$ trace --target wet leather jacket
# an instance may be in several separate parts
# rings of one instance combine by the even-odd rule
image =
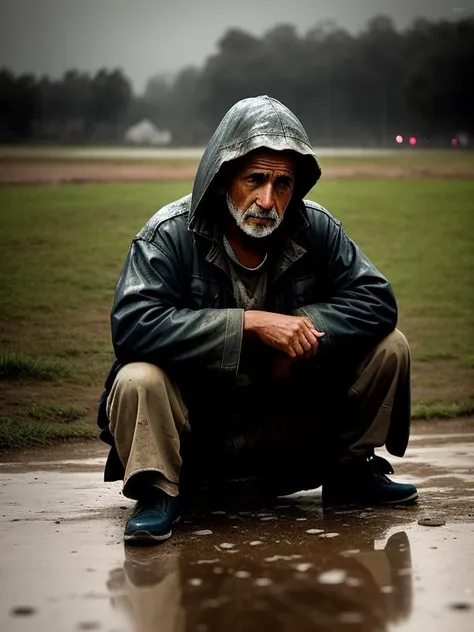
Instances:
[[[113,344],[118,362],[146,361],[156,364],[180,376],[206,375],[209,379],[237,377],[243,344],[243,310],[236,307],[231,280],[226,270],[219,219],[226,210],[215,186],[224,165],[259,147],[297,152],[299,161],[296,173],[294,195],[279,230],[281,238],[272,253],[266,310],[276,312],[309,316],[317,330],[327,332],[320,342],[318,360],[367,351],[395,328],[397,317],[396,303],[389,283],[345,233],[340,222],[321,206],[302,198],[320,177],[321,171],[303,127],[292,113],[277,100],[264,96],[240,101],[228,113],[209,142],[198,169],[192,194],[170,204],[157,212],[133,240],[117,286],[111,317]]]
[[[390,284],[345,233],[341,223],[321,206],[303,198],[321,176],[321,169],[302,125],[288,109],[275,99],[264,96],[240,101],[228,111],[208,144],[197,171],[192,194],[173,202],[157,212],[133,240],[117,285],[111,316],[112,340],[117,360],[108,378],[100,403],[98,420],[102,438],[113,445],[113,440],[108,429],[105,402],[120,365],[136,361],[152,362],[171,373],[181,386],[203,382],[238,386],[240,365],[250,343],[243,340],[243,310],[236,306],[223,248],[220,219],[226,212],[220,178],[228,163],[259,147],[294,151],[297,155],[294,194],[269,255],[269,275],[265,308],[269,311],[308,316],[317,330],[326,332],[320,343],[315,361],[322,366],[343,356],[346,363],[359,359],[396,327],[397,307]],[[113,481],[121,467],[113,449],[105,479]]]

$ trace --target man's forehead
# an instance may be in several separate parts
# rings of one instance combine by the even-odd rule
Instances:
[[[268,170],[294,174],[296,159],[295,155],[291,152],[286,151],[282,152],[275,151],[268,149],[261,149],[263,150],[254,151],[245,158],[243,164],[243,169],[247,170],[251,169]]]

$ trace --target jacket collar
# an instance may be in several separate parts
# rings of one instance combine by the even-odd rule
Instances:
[[[274,271],[272,282],[274,282],[291,266],[305,255],[307,251],[297,240],[298,235],[308,228],[309,224],[305,211],[304,203],[302,201],[299,205],[289,210],[294,211],[288,226],[288,235],[280,256],[276,260],[277,262]],[[206,261],[215,265],[227,273],[227,269],[226,258],[222,246],[222,237],[220,232],[216,223],[205,226],[201,223],[199,234],[211,240],[211,244],[206,256]],[[198,224],[193,228],[193,232],[198,232]]]

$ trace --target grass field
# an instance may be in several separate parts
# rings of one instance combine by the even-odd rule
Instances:
[[[0,448],[47,442],[63,437],[92,436],[96,401],[112,356],[108,320],[113,291],[130,240],[157,208],[190,191],[191,182],[172,183],[2,187],[0,191],[0,348]],[[452,416],[474,412],[474,295],[472,286],[474,263],[474,182],[468,179],[380,180],[346,180],[321,181],[310,195],[343,221],[347,231],[392,282],[400,305],[400,326],[411,342],[414,359],[413,381],[414,417]],[[37,431],[49,422],[51,432]],[[28,434],[28,427],[37,429]]]

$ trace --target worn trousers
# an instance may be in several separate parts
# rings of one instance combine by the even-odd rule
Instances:
[[[406,338],[399,330],[395,330],[375,347],[356,368],[349,388],[345,393],[344,406],[337,407],[339,418],[318,420],[318,397],[311,398],[312,406],[299,413],[287,409],[274,410],[268,419],[260,418],[242,434],[234,426],[227,441],[220,444],[211,440],[205,443],[215,452],[231,450],[233,456],[240,454],[243,459],[259,463],[259,453],[266,455],[277,468],[282,477],[297,478],[291,470],[296,463],[305,462],[306,466],[317,468],[319,458],[329,467],[367,455],[376,447],[386,445],[392,453],[402,456],[408,440],[410,417],[410,351]],[[183,457],[183,445],[192,434],[188,411],[179,388],[166,372],[154,364],[138,362],[125,365],[118,373],[107,401],[107,412],[118,455],[125,469],[123,494],[131,498],[140,497],[138,481],[145,479],[171,496],[178,496]],[[226,454],[214,455],[221,462],[226,460]],[[390,449],[389,441],[396,447]]]

